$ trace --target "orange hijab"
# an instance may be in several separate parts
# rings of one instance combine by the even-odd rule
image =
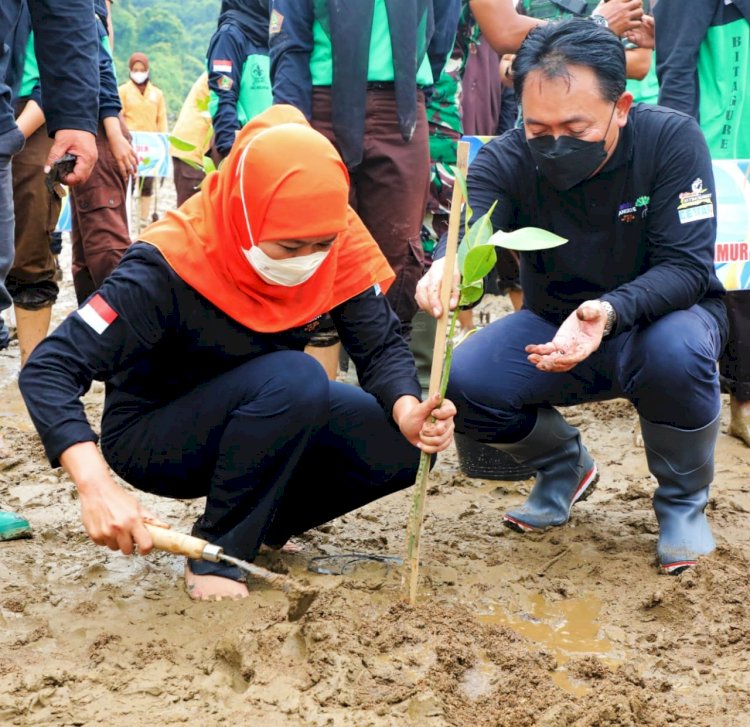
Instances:
[[[321,134],[312,129],[301,112],[290,106],[276,104],[254,118],[243,128],[219,171],[207,175],[200,192],[145,230],[141,239],[157,247],[178,276],[230,317],[256,332],[277,332],[302,325],[378,283],[385,292],[396,277],[377,244],[348,204],[349,184],[347,169],[332,144]],[[308,238],[337,235],[328,255],[308,281],[292,287],[268,284],[255,272],[243,252],[260,241]]]

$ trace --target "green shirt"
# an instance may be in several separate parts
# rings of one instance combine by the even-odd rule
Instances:
[[[367,81],[388,82],[393,81],[395,77],[393,64],[389,22],[384,0],[375,0],[369,54],[369,60]],[[315,18],[313,26],[313,38],[314,44],[310,59],[312,82],[314,86],[332,86],[332,70],[333,66],[331,42],[319,20]],[[432,71],[426,54],[418,68],[416,81],[418,86],[429,86],[433,84]]]
[[[750,22],[740,19],[725,25],[710,27],[700,48],[698,60],[698,73],[700,89],[700,124],[714,159],[750,159],[750,47]]]
[[[40,79],[38,64],[34,49],[34,35],[31,31],[27,43],[22,78],[19,90],[19,98],[25,98],[30,96]]]

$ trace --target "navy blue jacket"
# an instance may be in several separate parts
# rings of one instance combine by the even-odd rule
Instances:
[[[715,274],[714,257],[716,199],[711,159],[701,129],[692,117],[655,105],[635,104],[613,154],[599,173],[566,191],[558,191],[538,173],[521,128],[513,129],[483,146],[470,166],[467,179],[469,203],[476,219],[498,201],[492,217],[493,229],[506,231],[531,226],[549,230],[569,240],[566,244],[549,250],[521,254],[520,279],[524,295],[524,306],[558,326],[583,301],[600,298],[611,302],[617,314],[615,334],[655,320],[667,313],[700,304],[716,317],[725,342],[727,327],[723,286]],[[445,252],[442,244],[434,257],[441,257]]]
[[[279,34],[271,34],[271,72],[274,88],[274,102],[293,105],[299,109],[310,119],[312,103],[312,83],[309,63],[313,45],[313,22],[315,18],[314,7],[317,0],[272,0],[272,8],[284,17]],[[434,79],[438,79],[452,50],[457,30],[460,0],[433,0],[434,30],[427,51]]]
[[[373,18],[363,7],[352,6],[351,11],[339,6],[335,0],[330,0],[325,8],[330,26],[333,51],[333,100],[332,117],[334,132],[344,160],[349,168],[355,168],[362,159],[367,77],[366,60],[362,52],[368,48],[365,17]],[[273,0],[270,33],[271,76],[273,87],[274,103],[293,105],[302,111],[308,119],[312,118],[312,81],[310,58],[313,47],[313,23],[320,13],[319,0]],[[424,7],[428,24],[425,29],[426,53],[431,66],[433,79],[438,79],[453,47],[460,10],[460,0],[418,0],[417,4],[409,8],[410,15],[404,10],[419,33],[421,18],[416,13]],[[413,53],[405,44],[397,45],[393,42],[394,51],[395,93],[399,122],[404,140],[409,141],[416,125],[416,68],[408,68],[415,60]],[[391,22],[391,39],[395,34],[411,33],[404,27],[397,27]],[[338,77],[336,72],[337,56],[340,62]]]
[[[38,79],[31,92],[24,97],[19,96],[25,68],[28,44],[32,29],[30,16],[27,5],[24,3],[16,25],[12,30],[11,36],[5,39],[11,49],[11,55],[9,67],[6,76],[6,81],[11,88],[13,104],[18,100],[33,100],[41,108],[42,104],[41,85]]]
[[[27,0],[35,34],[35,49],[40,69],[43,106],[50,135],[63,128],[86,130],[94,134],[97,130],[99,81],[97,45],[98,41],[92,0]],[[0,135],[15,129],[12,85],[20,84],[20,78],[8,78],[12,49],[6,42],[16,25],[21,13],[22,0],[0,0]]]
[[[121,101],[118,90],[118,86],[114,70],[114,62],[101,41],[104,37],[108,36],[107,28],[101,18],[97,15],[96,21],[98,34],[100,39],[98,50],[98,59],[100,86],[99,95],[99,120],[111,117],[118,116],[122,108]]]
[[[97,292],[118,316],[100,335],[76,311],[36,348],[20,375],[19,385],[52,465],[57,467],[59,454],[77,442],[98,440],[87,420],[79,397],[87,391],[93,379],[108,382],[101,430],[114,437],[136,418],[254,357],[280,350],[302,350],[315,330],[312,324],[274,334],[260,334],[246,328],[204,298],[175,274],[157,249],[146,243],[136,243],[130,247],[115,270]],[[373,394],[390,417],[393,405],[402,394],[422,398],[413,357],[399,332],[400,324],[384,296],[371,289],[335,307],[330,313],[342,342],[356,366],[363,389]]]
[[[207,53],[208,89],[218,97],[218,106],[212,118],[214,133],[214,143],[221,156],[227,156],[234,142],[236,133],[241,127],[237,107],[245,61],[251,55],[268,55],[268,32],[269,12],[266,0],[248,0],[244,2],[223,2],[216,30],[210,41]],[[216,60],[228,62],[232,70],[219,70],[215,64]],[[228,88],[226,78],[231,82]]]

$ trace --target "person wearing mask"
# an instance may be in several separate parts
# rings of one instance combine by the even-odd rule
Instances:
[[[750,0],[699,0],[691,5],[690,13],[686,14],[681,4],[672,0],[659,0],[654,9],[656,40],[657,73],[659,82],[659,104],[687,113],[697,119],[705,136],[713,159],[750,159]],[[720,361],[720,369],[725,390],[730,394],[730,421],[728,433],[750,446],[750,290],[737,289],[728,291],[726,302],[729,317],[730,333],[726,350]]]
[[[687,115],[649,104],[633,105],[626,86],[625,48],[614,34],[585,19],[570,19],[544,25],[529,34],[514,60],[514,84],[524,124],[483,146],[468,169],[468,201],[475,219],[493,209],[492,228],[507,231],[531,226],[548,230],[568,241],[555,248],[519,254],[524,307],[487,325],[454,349],[447,396],[457,404],[456,431],[508,454],[538,474],[527,500],[503,515],[506,526],[521,533],[559,527],[568,522],[574,505],[589,496],[598,479],[598,468],[577,431],[555,407],[626,397],[638,411],[648,467],[656,480],[653,504],[659,528],[656,552],[662,572],[678,575],[716,547],[705,511],[714,474],[714,449],[720,426],[721,404],[717,361],[726,342],[728,324],[722,286],[714,271],[713,250],[716,230],[712,162],[698,123]],[[457,280],[458,270],[447,271],[441,249],[417,290],[419,305],[438,317],[442,312],[438,290],[445,273]]]
[[[207,54],[208,83],[210,92],[210,110],[214,133],[214,148],[219,158],[223,159],[229,152],[239,131],[246,123],[271,105],[272,101],[268,51],[269,25],[269,0],[222,0],[217,28],[210,41]]]
[[[99,54],[100,89],[99,120],[97,135],[98,160],[89,179],[71,190],[72,240],[72,277],[77,300],[79,304],[95,291],[116,266],[131,242],[127,212],[127,185],[137,172],[138,160],[131,143],[131,136],[122,118],[122,109],[110,46],[110,23],[108,5],[102,0],[95,0],[98,32],[100,37]]]
[[[167,110],[163,92],[151,80],[149,59],[144,53],[134,52],[128,60],[129,80],[119,86],[118,90],[122,106],[123,119],[127,128],[131,131],[137,131],[167,133],[168,129]],[[143,177],[138,180],[140,201],[139,206],[141,228],[150,223],[152,215],[151,210],[154,182],[154,177]],[[157,214],[155,209],[153,216]]]
[[[36,40],[36,53],[42,84],[42,105],[46,113],[47,132],[54,139],[44,164],[45,171],[66,153],[73,153],[77,157],[74,169],[62,179],[66,185],[74,185],[88,178],[97,156],[94,138],[98,103],[96,77],[96,30],[90,0],[26,0]],[[16,44],[13,39],[20,36],[15,31],[22,18],[24,3],[20,0],[0,0],[0,313],[11,305],[12,299],[6,288],[6,277],[13,264],[15,248],[13,189],[11,163],[13,156],[23,148],[25,136],[16,123],[13,102],[22,79],[25,43]],[[29,522],[19,514],[0,510],[0,541],[29,535],[31,531]],[[0,457],[10,453],[0,437]]]
[[[429,133],[424,100],[438,78],[454,45],[461,0],[364,0],[358,3],[318,2],[311,0],[273,0],[270,27],[271,73],[275,103],[289,103],[300,109],[316,128],[335,144],[351,173],[351,201],[393,268],[397,279],[387,295],[408,339],[417,308],[414,298],[416,284],[425,268],[421,231],[429,187],[430,163]],[[329,323],[328,330],[313,342],[312,353],[325,363],[330,376],[335,377],[338,359],[335,333]]]
[[[136,489],[172,498],[207,498],[192,533],[220,546],[229,554],[252,562],[262,544],[280,546],[293,536],[414,483],[422,452],[434,455],[451,445],[455,406],[436,395],[423,402],[415,365],[384,293],[395,276],[371,235],[348,204],[349,174],[335,148],[292,107],[278,104],[259,115],[244,127],[220,169],[208,176],[201,192],[149,227],[94,296],[36,348],[21,374],[20,389],[52,465],[64,467],[78,488],[84,525],[93,542],[127,553],[148,553],[153,543],[143,523],[154,519],[131,493],[115,482],[108,467]],[[324,314],[329,312],[360,375],[362,388],[331,380],[303,348]],[[193,598],[241,597],[249,595],[240,569],[192,559],[186,565],[186,587]],[[107,382],[99,452],[80,397],[94,379]]]

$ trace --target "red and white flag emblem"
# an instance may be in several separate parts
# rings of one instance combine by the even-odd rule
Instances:
[[[213,61],[212,66],[212,71],[215,73],[231,73],[233,66],[231,60],[217,60],[219,59]]]
[[[76,311],[82,319],[100,335],[117,319],[118,314],[99,294],[95,294],[83,307]]]

